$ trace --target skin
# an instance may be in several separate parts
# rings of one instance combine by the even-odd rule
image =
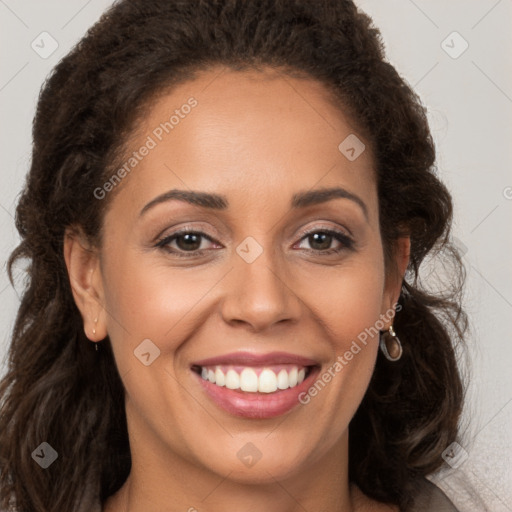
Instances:
[[[71,229],[65,238],[64,253],[75,300],[83,316],[85,333],[95,343],[109,336],[126,393],[126,407],[133,468],[125,485],[104,504],[106,512],[179,510],[290,512],[298,510],[399,510],[367,499],[348,479],[348,426],[368,386],[377,355],[379,341],[375,336],[314,399],[277,418],[258,420],[235,417],[221,409],[207,397],[189,366],[194,361],[240,350],[261,353],[282,350],[318,360],[322,374],[365,328],[370,327],[396,303],[409,255],[409,238],[398,240],[394,269],[386,271],[379,227],[378,201],[371,147],[365,140],[366,150],[352,163],[338,149],[338,144],[357,129],[331,101],[323,85],[311,80],[293,78],[268,70],[235,72],[217,67],[155,99],[128,148],[137,151],[154,129],[192,96],[199,104],[139,163],[115,191],[105,217],[103,246],[97,249]],[[144,206],[171,188],[223,194],[230,204],[225,210],[214,210],[175,200],[160,203],[139,216]],[[186,226],[213,239],[199,238],[204,254],[184,259],[156,246],[158,240]],[[341,186],[363,200],[368,214],[354,201],[342,197],[298,209],[290,208],[290,200],[298,192]],[[316,233],[328,228],[352,236],[352,249],[330,237],[323,246],[303,233],[314,228]],[[160,356],[148,367],[134,357],[134,349],[147,337],[160,349]],[[235,250],[247,236],[253,237],[264,250],[254,262],[248,264]],[[260,461],[248,469],[236,455],[250,441],[262,454]],[[187,244],[174,239],[169,250],[186,252]],[[325,254],[326,248],[342,249],[338,254]]]

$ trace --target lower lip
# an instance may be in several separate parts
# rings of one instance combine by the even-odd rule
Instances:
[[[195,372],[193,372],[197,377],[209,397],[221,408],[233,415],[246,418],[261,419],[277,417],[288,412],[299,404],[299,395],[307,391],[314,381],[315,377],[319,372],[319,368],[313,368],[306,379],[300,384],[292,388],[271,393],[253,393],[240,391],[218,386],[203,378]]]

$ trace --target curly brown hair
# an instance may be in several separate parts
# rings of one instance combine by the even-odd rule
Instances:
[[[95,245],[101,248],[102,222],[109,200],[95,201],[94,190],[105,183],[122,154],[123,145],[157,94],[193,77],[195,72],[220,64],[236,69],[269,67],[314,78],[332,91],[370,142],[376,162],[381,235],[388,265],[391,261],[395,241],[400,236],[411,235],[411,257],[399,300],[401,309],[394,326],[404,345],[401,361],[391,363],[379,355],[369,388],[350,426],[349,476],[367,496],[405,508],[411,502],[417,480],[442,465],[442,451],[457,437],[464,390],[455,350],[466,334],[467,318],[461,306],[464,272],[460,257],[450,238],[452,203],[449,192],[436,176],[435,149],[421,100],[386,60],[380,33],[369,18],[349,0],[120,0],[111,7],[52,72],[41,91],[33,127],[33,150],[31,167],[16,210],[16,225],[22,240],[7,261],[11,282],[16,261],[28,259],[27,279],[10,344],[7,372],[0,385],[0,505],[6,508],[11,500],[19,512],[89,511],[96,499],[104,500],[120,488],[130,472],[131,462],[124,406],[124,390],[107,337],[104,350],[96,353],[84,334],[81,315],[74,302],[63,255],[63,240],[66,227],[79,226]],[[428,255],[451,263],[450,286],[441,291],[425,289],[420,280],[420,267]],[[59,464],[46,471],[35,471],[31,453],[44,439],[60,454]]]

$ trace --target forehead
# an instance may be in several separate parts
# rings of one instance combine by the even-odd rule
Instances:
[[[370,146],[343,111],[336,107],[326,88],[317,81],[291,77],[276,71],[234,71],[219,68],[200,73],[196,78],[159,95],[148,108],[130,142],[125,163],[133,152],[137,153],[125,167],[128,171],[119,188],[120,198],[141,206],[166,190],[174,188],[220,192],[233,198],[232,204],[243,194],[246,209],[271,196],[276,200],[288,201],[295,191],[341,185],[366,197],[370,210],[375,194],[373,159]],[[357,159],[345,151],[355,146]]]

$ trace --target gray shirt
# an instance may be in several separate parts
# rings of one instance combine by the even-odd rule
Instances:
[[[406,512],[458,512],[458,510],[442,491],[442,490],[426,479],[422,479],[420,491],[416,497],[413,507],[408,508]]]

